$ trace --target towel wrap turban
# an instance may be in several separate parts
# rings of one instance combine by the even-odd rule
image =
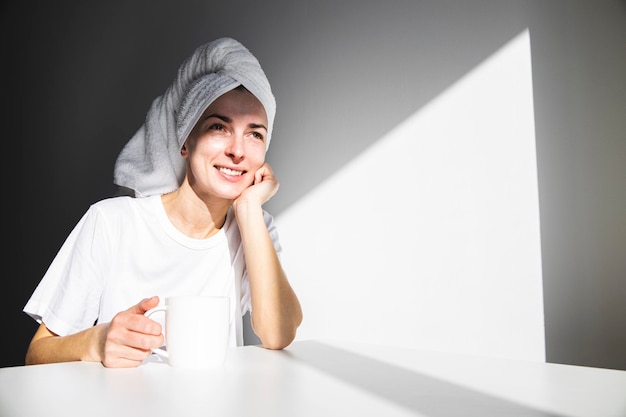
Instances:
[[[276,109],[276,103],[268,80],[257,59],[239,42],[231,38],[220,38],[197,48],[193,54],[183,62],[178,71],[176,79],[163,95],[154,100],[148,112],[144,123],[124,147],[116,160],[114,170],[114,184],[134,191],[134,195],[139,197],[170,192],[179,187],[185,177],[185,160],[180,153],[181,148],[194,126],[208,106],[220,96],[242,85],[256,97],[264,107],[268,121],[267,146],[269,146]]]

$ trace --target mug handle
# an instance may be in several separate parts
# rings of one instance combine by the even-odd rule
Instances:
[[[144,314],[145,317],[150,317],[153,313],[163,311],[164,313],[167,309],[167,305],[161,305],[163,306],[158,306],[148,310]],[[161,356],[165,358],[169,358],[169,355],[167,351],[161,348],[152,348],[151,350],[152,352]]]

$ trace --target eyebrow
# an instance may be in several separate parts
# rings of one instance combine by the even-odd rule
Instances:
[[[215,113],[214,113],[206,115],[203,119],[203,121],[213,117],[217,118],[227,123],[232,123],[232,118],[222,115]],[[266,126],[262,124],[251,123],[247,125],[250,128],[257,129],[261,128],[266,130],[267,131],[268,130]]]

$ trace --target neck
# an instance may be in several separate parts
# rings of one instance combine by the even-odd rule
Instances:
[[[161,196],[162,202],[169,219],[175,227],[187,236],[198,239],[202,239],[207,238],[217,233],[224,225],[231,202],[226,200],[210,201],[205,201],[189,190],[181,186],[180,188],[170,193]]]

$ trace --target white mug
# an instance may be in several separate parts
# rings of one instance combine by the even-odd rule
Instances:
[[[203,296],[191,295],[166,297],[164,305],[148,310],[144,315],[148,317],[157,312],[161,311],[165,312],[165,327],[164,331],[167,350],[155,347],[152,351],[162,357],[166,358],[170,366],[180,368],[206,368],[221,365],[225,360],[229,344],[230,312],[230,301],[228,297]]]

